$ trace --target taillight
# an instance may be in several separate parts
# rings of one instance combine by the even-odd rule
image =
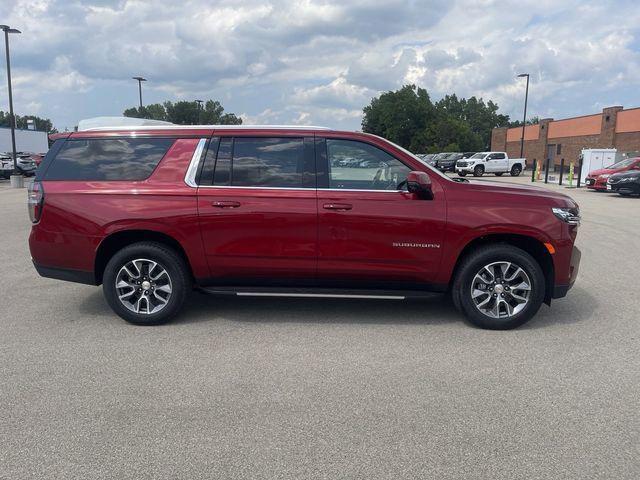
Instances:
[[[29,215],[32,223],[37,223],[40,219],[44,203],[44,191],[43,186],[40,182],[34,181],[29,185],[28,190],[28,205]]]

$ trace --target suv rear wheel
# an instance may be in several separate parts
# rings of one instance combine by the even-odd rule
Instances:
[[[485,166],[479,165],[475,167],[473,171],[473,175],[476,177],[479,177],[483,175],[484,173],[484,167]]]
[[[153,242],[140,242],[128,246],[117,252],[108,262],[103,275],[103,291],[107,301],[114,312],[127,321],[139,325],[155,325],[168,322],[179,312],[191,287],[191,278],[185,262],[175,251],[164,245]]]
[[[522,171],[522,170],[521,166],[516,164],[515,166],[514,164],[510,172],[510,175],[514,177],[519,176]]]
[[[535,315],[544,300],[545,291],[544,275],[539,263],[525,251],[507,244],[498,244],[481,248],[466,257],[460,266],[452,287],[452,294],[455,304],[471,323],[482,328],[502,330],[515,328],[525,323]]]

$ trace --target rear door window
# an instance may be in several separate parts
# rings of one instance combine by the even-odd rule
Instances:
[[[69,139],[62,146],[46,171],[45,180],[111,181],[119,180],[138,181],[148,178],[174,142],[171,138],[102,138],[100,139]]]
[[[312,151],[308,152],[309,147],[313,148],[313,143],[306,143],[303,137],[229,137],[221,139],[216,158],[213,181],[213,186],[223,186],[285,188],[304,188],[312,186],[309,182],[310,169],[307,164],[306,157],[313,159]]]

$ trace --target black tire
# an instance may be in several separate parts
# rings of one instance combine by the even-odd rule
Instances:
[[[526,252],[516,247],[506,244],[496,244],[479,248],[465,257],[457,270],[456,276],[452,285],[452,299],[457,309],[461,311],[469,322],[480,328],[496,330],[506,330],[518,327],[530,320],[538,311],[545,297],[545,278],[542,269],[535,259]],[[502,261],[511,262],[524,270],[532,283],[528,302],[522,310],[510,317],[504,318],[496,318],[483,314],[474,303],[471,294],[471,288],[474,277],[485,265]]]
[[[125,247],[116,253],[107,263],[103,276],[103,293],[112,310],[129,323],[140,325],[157,325],[167,323],[178,314],[182,307],[188,294],[192,288],[192,282],[189,270],[182,257],[168,246],[154,242],[139,242]],[[116,284],[116,279],[121,269],[134,259],[147,259],[157,264],[164,269],[170,280],[171,291],[165,305],[158,311],[154,313],[137,313],[129,309],[120,301]]]
[[[501,177],[499,176],[502,176],[504,172],[497,172],[496,171],[495,176]]]
[[[520,165],[516,164],[517,165],[513,165],[512,170],[511,168],[510,175],[513,177],[515,177],[520,175],[522,171],[522,167]]]
[[[479,165],[475,167],[473,171],[473,175],[476,177],[481,177],[484,173],[484,166],[480,165]]]
[[[464,177],[468,174],[465,172],[461,171],[457,173],[460,177]]]

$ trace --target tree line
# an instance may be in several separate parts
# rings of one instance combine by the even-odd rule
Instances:
[[[237,125],[242,124],[242,119],[233,113],[225,113],[223,107],[219,101],[215,100],[208,100],[201,105],[195,101],[180,101],[176,102],[166,101],[162,103],[151,104],[145,106],[128,108],[122,114],[127,117],[132,117],[167,121],[175,124],[184,125],[209,124]]]
[[[487,102],[474,96],[467,99],[458,97],[454,94],[448,95],[434,103],[425,89],[410,85],[405,85],[400,90],[386,92],[375,98],[363,110],[362,128],[364,132],[375,134],[388,139],[416,153],[481,151],[490,149],[492,128],[507,126],[517,126],[521,122],[512,122],[508,115],[498,113],[499,106],[491,100]]]
[[[58,131],[54,128],[50,119],[40,117],[32,115],[24,115],[26,116],[15,115],[16,121],[16,128],[23,129],[27,129],[28,124],[28,120],[34,120],[35,124],[36,130],[40,131],[44,131],[48,133],[55,133]],[[0,111],[0,127],[11,128],[10,116],[9,112]]]

